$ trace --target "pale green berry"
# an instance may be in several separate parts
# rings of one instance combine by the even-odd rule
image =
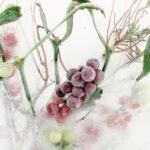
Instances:
[[[74,132],[70,130],[66,130],[64,131],[63,132],[62,141],[67,144],[71,144],[73,142],[75,138]]]
[[[52,144],[59,144],[61,142],[62,138],[62,132],[61,131],[57,129],[54,129],[50,131],[49,135],[49,139]]]
[[[141,92],[148,90],[150,90],[150,77],[148,76],[145,77],[139,81],[138,82],[135,86],[134,88],[134,92],[135,94]]]
[[[149,75],[145,77],[140,80],[135,86],[133,90],[134,99],[140,103],[142,105],[144,105],[150,103],[150,91],[149,93],[150,89],[150,77]]]
[[[6,78],[12,75],[14,67],[10,64],[6,63],[0,63],[0,77],[2,78]]]
[[[141,104],[141,105],[145,105],[149,103],[150,103],[150,93],[147,89],[147,91],[143,91],[138,93],[135,95],[134,96],[135,100]]]

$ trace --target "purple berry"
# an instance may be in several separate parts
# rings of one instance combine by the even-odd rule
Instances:
[[[88,60],[86,64],[86,65],[91,67],[95,69],[98,69],[100,64],[99,65],[99,61],[96,59],[92,58]]]
[[[79,108],[80,106],[80,99],[77,97],[71,95],[71,97],[70,95],[67,99],[67,106],[71,108]]]
[[[59,97],[64,97],[66,95],[60,90],[62,89],[58,88],[56,90],[56,95]]]
[[[60,88],[63,93],[65,94],[70,93],[72,89],[72,85],[71,82],[65,81],[61,86]]]
[[[88,66],[87,66],[83,68],[81,72],[81,76],[84,81],[89,82],[93,81],[94,80],[96,76],[96,72],[95,71],[92,67]]]
[[[96,85],[92,83],[87,83],[85,86],[85,91],[91,94],[96,90]]]
[[[104,72],[98,69],[96,71],[96,76],[94,80],[94,83],[97,85],[101,83],[101,82],[104,78]]]
[[[67,75],[67,79],[70,80],[71,80],[72,76],[79,71],[78,70],[78,69],[73,68],[69,70],[68,69]]]
[[[84,90],[81,88],[77,87],[73,87],[72,90],[72,92],[73,96],[80,97],[84,96]]]
[[[84,87],[84,82],[82,78],[81,77],[81,72],[76,72],[78,73],[75,73],[72,77],[71,81],[73,85],[73,86],[78,87]]]

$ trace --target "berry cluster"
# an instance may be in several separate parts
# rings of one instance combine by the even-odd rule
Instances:
[[[91,95],[92,94],[94,93],[98,85],[100,84],[104,77],[104,73],[99,69],[99,62],[97,59],[91,58],[93,59],[89,59],[86,63],[86,66],[80,66],[78,69],[74,68],[70,69],[67,73],[66,75],[67,79],[68,80],[64,82],[57,88],[53,97],[53,102],[49,103],[47,106],[47,110],[48,114],[55,116],[56,116],[56,118],[60,123],[60,118],[63,120],[67,118],[72,109],[75,109],[80,108],[87,102]]]

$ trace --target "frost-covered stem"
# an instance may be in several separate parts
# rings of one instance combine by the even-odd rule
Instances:
[[[49,38],[49,39],[52,44],[54,52],[54,63],[55,77],[55,81],[57,87],[60,83],[60,79],[59,72],[58,63],[59,49],[60,41],[58,37],[57,37],[53,34],[52,33],[53,39]],[[46,34],[49,34],[47,33],[52,32],[48,29],[47,20],[45,14],[40,4],[37,3],[38,8],[39,7],[41,19],[43,25],[43,29],[44,29]]]
[[[21,68],[19,70],[21,78],[25,92],[28,102],[29,101],[31,109],[32,112],[34,117],[36,116],[36,115],[33,104],[31,96],[29,90],[26,78],[24,72],[24,68],[22,65]]]
[[[60,79],[58,65],[58,61],[59,47],[59,41],[57,44],[56,40],[53,40],[52,43],[54,51],[54,63],[55,75],[55,79],[56,85],[57,87],[60,83]]]
[[[33,104],[31,96],[27,82],[24,71],[24,59],[16,58],[15,63],[14,61],[14,65],[18,68],[21,78],[25,93],[27,99],[30,105],[33,116],[36,117],[36,115]]]

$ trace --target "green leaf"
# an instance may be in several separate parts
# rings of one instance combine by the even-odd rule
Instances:
[[[41,9],[41,5],[39,9],[40,9],[40,14],[43,25],[45,31],[48,32],[48,29],[46,17],[44,12],[42,8]]]
[[[4,80],[4,78],[0,77],[0,81]]]
[[[0,14],[0,26],[5,25],[3,24],[7,24],[13,22],[17,20],[21,17],[21,8],[18,6],[14,6],[10,7],[5,10],[1,13]]]
[[[143,67],[143,70],[141,74],[138,78],[137,80],[139,80],[145,76],[150,73],[150,38],[149,36],[147,43],[144,53]]]
[[[13,68],[14,68],[12,64],[3,62],[1,63],[0,64],[0,79],[3,80],[1,79],[6,78],[10,76],[13,72]]]
[[[100,99],[103,92],[103,90],[98,87],[97,87],[95,91],[90,97],[88,101],[86,102],[84,106],[87,107],[93,104],[95,100],[99,100]]]
[[[80,3],[86,3],[91,1],[88,0],[74,0],[72,1],[76,1]]]
[[[100,11],[105,17],[105,14],[103,10],[103,9],[98,6],[95,5],[91,3],[87,3],[84,5],[85,4],[81,4],[81,2],[76,0],[72,2],[69,6],[67,10],[67,12],[66,16],[72,11],[77,8],[74,7],[77,6],[78,6],[77,11],[79,10],[86,9],[90,11],[94,10],[92,9],[100,10]],[[61,41],[62,42],[63,42],[71,35],[73,28],[73,19],[74,15],[70,16],[67,20],[67,30],[64,36]],[[83,1],[90,2],[86,0],[85,0]]]

